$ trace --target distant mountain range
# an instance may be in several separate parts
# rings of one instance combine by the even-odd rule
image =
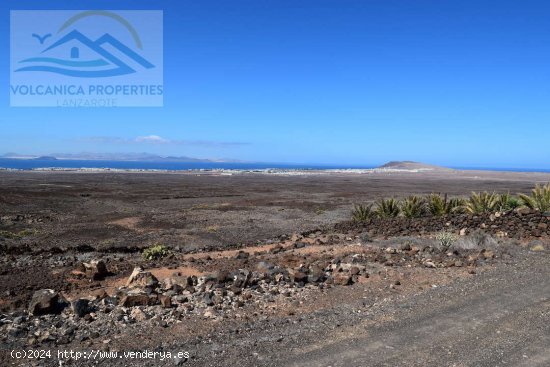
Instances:
[[[18,159],[37,160],[91,160],[114,161],[141,161],[164,162],[242,162],[238,160],[228,159],[209,159],[195,158],[183,156],[163,156],[147,153],[63,153],[56,153],[45,155],[38,155],[20,154],[11,152],[0,156],[0,158]]]

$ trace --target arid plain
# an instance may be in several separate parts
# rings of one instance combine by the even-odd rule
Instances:
[[[8,351],[19,348],[114,351],[149,350],[189,353],[189,359],[172,357],[162,360],[97,359],[94,363],[107,366],[149,365],[336,366],[548,366],[550,294],[549,217],[536,212],[472,215],[462,214],[432,218],[373,220],[363,223],[351,222],[352,207],[385,198],[438,193],[467,198],[472,191],[527,193],[537,184],[550,182],[550,174],[450,170],[416,171],[382,170],[362,173],[317,171],[284,173],[210,172],[161,173],[143,172],[0,172],[0,290],[2,365],[60,365],[55,357],[32,361],[9,358]],[[435,235],[445,230],[476,244],[454,249],[439,249]],[[90,365],[90,360],[72,360],[69,365]],[[146,256],[153,247],[161,245],[162,253]]]

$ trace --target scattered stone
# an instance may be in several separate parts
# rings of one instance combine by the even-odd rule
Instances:
[[[208,307],[204,313],[204,317],[209,318],[215,318],[217,315],[216,310],[211,307]]]
[[[238,259],[248,259],[249,257],[250,256],[248,252],[243,251],[239,251],[235,258]]]
[[[165,308],[171,308],[172,306],[172,304],[171,297],[166,295],[159,295],[158,298],[160,302],[161,305]]]
[[[124,307],[147,306],[154,305],[158,303],[158,298],[156,294],[149,295],[145,293],[130,293],[125,295],[121,299],[120,304]]]
[[[127,281],[126,286],[132,288],[142,288],[140,289],[148,288],[152,289],[158,286],[158,281],[156,277],[152,273],[144,271],[141,267],[136,267],[130,276]]]
[[[29,306],[29,313],[36,316],[40,315],[60,313],[66,305],[60,298],[58,293],[51,289],[42,289],[34,293]]]
[[[107,266],[103,260],[93,260],[88,263],[84,262],[82,264],[84,268],[86,273],[91,279],[96,280],[101,280],[105,278],[108,274]]]
[[[411,250],[411,246],[410,243],[404,243],[399,246],[399,249],[402,251],[409,251]]]
[[[90,307],[89,306],[89,300],[85,299],[77,299],[71,303],[72,310],[74,314],[78,317],[83,317],[91,311]]]
[[[301,283],[299,282],[306,283],[308,279],[308,277],[303,271],[299,270],[289,269],[288,271],[290,278],[291,281],[297,283]]]
[[[323,269],[316,267],[311,269],[309,274],[307,277],[307,282],[312,283],[318,283],[324,281],[325,277],[325,275]]]
[[[176,357],[174,359],[174,365],[179,366],[180,366],[187,362],[188,360],[188,358],[184,358]]]
[[[527,207],[519,207],[521,208],[517,208],[516,211],[519,215],[527,215],[531,213],[531,209]]]
[[[495,257],[495,255],[493,251],[492,250],[488,250],[484,249],[481,253],[483,257],[487,260],[487,259],[491,259]]]
[[[139,321],[144,321],[148,318],[144,311],[143,311],[139,308],[136,307],[131,310],[130,315],[134,320]]]
[[[334,284],[337,285],[342,285],[344,286],[352,284],[352,278],[349,274],[343,273],[338,273],[338,274],[334,276]]]

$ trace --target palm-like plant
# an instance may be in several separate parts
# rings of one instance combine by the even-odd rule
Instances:
[[[523,204],[524,205],[531,209],[538,210],[542,212],[550,210],[550,183],[545,185],[536,185],[532,191],[530,196],[523,194],[518,194]]]
[[[475,214],[479,214],[491,212],[497,210],[497,205],[499,201],[499,195],[493,192],[493,193],[484,192],[480,193],[472,192],[471,196],[466,203],[465,208],[468,213]]]
[[[401,202],[401,210],[404,216],[408,218],[415,218],[419,217],[423,215],[425,211],[425,203],[424,199],[417,196],[409,196]]]
[[[499,194],[498,199],[494,209],[500,211],[505,211],[512,210],[520,206],[520,201],[509,193],[504,193],[506,194]]]
[[[370,205],[355,205],[353,210],[352,213],[352,219],[355,221],[360,222],[364,222],[368,220],[374,216],[374,212],[372,209],[373,204],[368,204]]]
[[[388,218],[397,217],[400,212],[399,202],[393,198],[387,199],[380,199],[377,203],[376,214],[381,218]]]
[[[465,202],[459,198],[453,198],[449,199],[447,194],[443,195],[433,193],[428,197],[427,202],[427,211],[431,214],[435,216],[440,216],[447,215],[461,211]]]

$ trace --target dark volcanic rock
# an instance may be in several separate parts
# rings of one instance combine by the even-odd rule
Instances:
[[[74,314],[79,317],[83,317],[91,311],[89,304],[89,300],[85,299],[77,299],[71,303],[72,309]]]
[[[297,283],[303,282],[303,283],[307,282],[309,276],[302,271],[300,270],[289,269],[288,271],[290,278],[291,281]]]
[[[158,303],[158,299],[157,295],[150,295],[143,293],[133,293],[131,294],[127,294],[121,297],[120,301],[120,305],[124,307],[147,306],[154,305]]]
[[[92,260],[91,262],[87,263],[83,263],[83,266],[85,269],[86,274],[92,279],[95,280],[100,280],[104,278],[108,275],[108,270],[106,265],[104,261],[102,260]]]
[[[349,274],[343,273],[339,273],[334,276],[333,281],[335,285],[348,285],[352,284],[352,278]]]
[[[148,288],[152,289],[158,286],[159,283],[158,280],[152,273],[145,271],[141,268],[138,267],[134,269],[127,282],[127,286],[131,288],[142,288],[140,289]]]
[[[40,315],[60,313],[66,305],[66,303],[62,301],[58,293],[53,290],[49,289],[42,289],[34,293],[29,306],[29,312],[33,315]]]

